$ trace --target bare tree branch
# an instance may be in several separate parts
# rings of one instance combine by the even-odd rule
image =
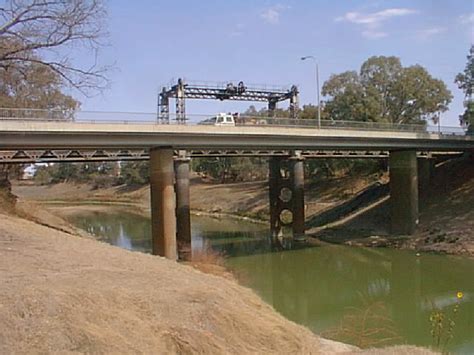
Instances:
[[[103,45],[102,41],[107,35],[104,29],[104,20],[106,12],[101,0],[6,0],[6,6],[0,8],[0,68],[10,68],[21,62],[42,65],[49,68],[58,74],[66,83],[87,95],[95,91],[103,89],[108,86],[108,81],[105,75],[110,66],[97,66],[97,52]],[[93,54],[94,63],[88,67],[78,66],[71,60],[73,51],[79,48],[85,48]]]

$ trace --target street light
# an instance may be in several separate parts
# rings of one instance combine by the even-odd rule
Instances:
[[[305,57],[301,57],[301,60],[311,59],[315,62],[316,68],[316,74],[317,94],[317,101],[318,115],[317,117],[318,127],[319,129],[321,125],[321,121],[320,102],[320,97],[319,78],[319,72],[318,63],[315,57],[313,56],[303,56]]]

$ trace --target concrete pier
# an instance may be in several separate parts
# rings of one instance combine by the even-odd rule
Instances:
[[[190,208],[190,183],[189,179],[190,165],[190,158],[186,157],[184,153],[175,159],[174,163],[176,178],[176,183],[175,187],[176,191],[176,209],[177,231],[177,239],[180,244],[190,245],[191,241],[191,231]]]
[[[391,151],[389,161],[390,183],[390,197],[391,219],[391,233],[397,235],[410,235],[415,232],[418,222],[419,215],[418,202],[418,175],[416,151]]]
[[[270,157],[269,162],[269,193],[270,215],[270,229],[272,237],[277,237],[281,230],[280,215],[282,208],[282,202],[279,197],[280,193],[282,179],[280,170],[282,158],[278,157]]]
[[[270,213],[270,226],[272,237],[280,236],[282,227],[291,227],[293,238],[297,240],[304,240],[305,228],[304,191],[304,159],[299,155],[295,155],[289,158],[275,157],[271,157],[269,161],[269,191]]]
[[[418,166],[418,179],[419,191],[420,195],[424,195],[427,191],[429,187],[434,173],[435,165],[434,159],[426,158],[419,158],[417,162]]]
[[[293,235],[294,239],[299,240],[304,239],[305,229],[305,216],[304,193],[304,159],[300,156],[295,156],[290,158],[292,171],[291,172],[292,194],[292,205],[293,221],[292,225]]]
[[[174,179],[173,149],[168,148],[155,148],[150,150],[150,175],[151,197],[152,238],[152,254],[157,255],[164,256],[169,259],[174,260],[178,259],[177,258],[176,225]]]

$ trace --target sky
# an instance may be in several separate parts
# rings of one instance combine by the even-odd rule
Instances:
[[[228,81],[288,86],[295,84],[299,87],[301,104],[316,103],[315,62],[299,60],[303,56],[311,55],[317,58],[321,84],[334,74],[349,70],[359,70],[362,63],[371,56],[398,56],[404,66],[420,64],[435,77],[444,80],[454,97],[449,110],[441,116],[442,126],[458,126],[458,116],[463,110],[463,94],[454,83],[455,75],[464,69],[469,48],[474,41],[474,0],[353,1],[333,0],[329,1],[205,0],[195,1],[187,0],[173,1],[151,0],[108,0],[108,45],[99,52],[99,63],[115,66],[109,74],[111,87],[95,97],[76,96],[82,103],[82,110],[99,111],[156,112],[158,89],[181,77],[191,81]],[[186,100],[187,113],[213,114],[223,111],[244,110],[250,103]],[[76,57],[76,63],[87,64],[91,59],[87,52],[79,52]]]

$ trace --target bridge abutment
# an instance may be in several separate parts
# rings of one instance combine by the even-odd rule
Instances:
[[[175,261],[177,257],[176,228],[176,220],[174,178],[175,176],[173,158],[173,150],[170,148],[155,148],[150,150],[150,178],[151,200],[152,238],[152,254],[159,255]]]
[[[416,151],[391,151],[389,161],[390,185],[390,200],[391,222],[391,233],[397,235],[410,235],[414,233],[418,223],[419,213],[418,202],[419,204],[418,189],[418,172]]]

